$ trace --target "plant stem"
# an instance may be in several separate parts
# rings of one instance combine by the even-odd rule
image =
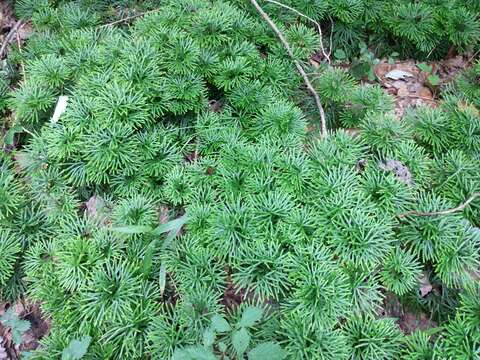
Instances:
[[[309,91],[313,96],[320,115],[321,134],[325,139],[327,136],[326,119],[324,110],[322,105],[318,94],[312,85],[305,71],[299,62],[295,57],[291,47],[282,33],[275,24],[269,16],[261,7],[256,0],[250,0],[252,4],[267,23],[275,33],[286,50],[288,54],[294,63],[298,71],[301,75]]]
[[[480,192],[475,192],[467,200],[456,207],[454,208],[439,211],[431,212],[423,212],[414,210],[410,211],[397,215],[397,217],[402,218],[413,215],[416,216],[433,216],[446,215],[460,211],[461,211],[466,207],[473,201],[478,197],[480,197]]]

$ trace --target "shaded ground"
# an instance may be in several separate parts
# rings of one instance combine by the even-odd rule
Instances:
[[[385,60],[376,65],[374,70],[375,74],[385,91],[394,97],[395,101],[395,112],[398,117],[402,117],[406,109],[410,107],[416,107],[424,105],[436,106],[439,93],[442,87],[455,77],[459,72],[469,66],[471,62],[471,58],[459,55],[448,59],[436,62],[423,63],[412,60],[400,61],[390,64]],[[422,71],[418,65],[424,64],[432,68],[430,72]],[[429,80],[429,76],[438,77],[438,84],[431,84]]]

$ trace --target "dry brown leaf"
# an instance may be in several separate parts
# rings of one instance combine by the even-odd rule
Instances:
[[[403,84],[404,85],[400,87],[397,92],[397,96],[401,97],[405,97],[409,95],[409,91],[407,87],[407,85]]]
[[[411,78],[415,76],[410,72],[398,69],[394,69],[390,71],[384,76],[390,79],[397,80],[409,78]]]
[[[462,101],[458,101],[457,105],[461,111],[472,111],[476,116],[480,116],[480,113],[477,107],[476,107],[472,104],[467,103]]]
[[[422,272],[422,274],[420,278],[419,279],[419,288],[420,294],[423,298],[424,297],[426,296],[432,291],[433,287],[429,280],[428,274],[426,272]]]
[[[93,218],[98,219],[103,219],[105,215],[105,209],[106,205],[104,199],[99,196],[93,195],[85,204],[87,214]]]
[[[160,224],[164,224],[168,222],[169,220],[169,208],[166,206],[161,206],[159,210],[159,222]]]
[[[410,334],[418,330],[426,330],[433,327],[437,327],[437,324],[429,319],[427,315],[423,312],[418,314],[406,311],[403,315],[398,322],[398,324],[402,331],[406,334]]]
[[[420,88],[419,92],[419,96],[421,96],[423,98],[432,99],[433,97],[431,90],[427,87],[424,86]]]
[[[393,172],[398,180],[408,185],[413,185],[413,179],[410,171],[408,167],[401,162],[397,160],[392,159],[388,159],[384,162],[379,162],[378,167],[382,170],[390,172]]]

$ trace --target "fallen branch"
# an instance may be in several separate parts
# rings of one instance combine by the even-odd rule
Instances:
[[[12,40],[17,31],[25,24],[20,20],[19,19],[11,29],[7,36],[5,37],[4,41],[1,46],[0,51],[0,59],[3,59],[4,54],[7,48],[7,47]]]
[[[271,19],[267,13],[263,10],[256,0],[250,0],[252,4],[267,23],[275,33],[279,39],[286,50],[288,54],[294,63],[298,71],[301,75],[309,91],[313,96],[320,115],[321,127],[321,133],[322,137],[327,137],[327,133],[325,113],[318,94],[315,90],[310,81],[305,71],[299,62],[295,57],[293,52],[289,44],[282,33]]]
[[[139,17],[140,17],[153,13],[157,12],[161,9],[155,9],[144,12],[136,14],[110,23],[104,24],[98,27],[99,28],[103,28],[107,27],[112,26],[123,23],[128,22]]]
[[[422,212],[414,210],[410,211],[397,215],[397,217],[402,218],[413,215],[416,216],[433,216],[446,215],[460,211],[464,209],[473,201],[478,197],[480,197],[480,192],[476,192],[464,202],[454,208],[439,211],[433,212]]]
[[[291,7],[287,5],[281,3],[275,0],[266,0],[266,1],[274,4],[289,10],[295,13],[300,16],[305,18],[316,25],[319,35],[320,47],[323,55],[326,59],[329,64],[331,63],[330,55],[331,53],[331,49],[329,53],[326,52],[323,43],[323,36],[320,24],[315,20],[310,17]]]

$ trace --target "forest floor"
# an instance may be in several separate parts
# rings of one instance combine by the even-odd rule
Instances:
[[[436,106],[441,94],[441,88],[454,78],[458,73],[471,65],[474,57],[470,55],[454,55],[449,58],[434,62],[421,63],[414,60],[389,61],[383,58],[374,66],[375,82],[381,84],[384,90],[395,99],[395,113],[400,120],[409,107],[417,107],[423,105]],[[38,304],[30,303],[28,299],[12,304],[0,300],[0,317],[9,309],[13,309],[19,318],[29,320],[32,324],[31,329],[24,334],[20,345],[14,345],[10,331],[0,323],[0,360],[7,359],[17,359],[21,351],[32,350],[39,346],[39,341],[48,334],[50,327],[49,320],[44,318]],[[407,335],[417,329],[425,329],[437,326],[423,313],[413,313],[403,308],[394,295],[384,299],[384,316],[397,318],[400,327]],[[28,23],[24,24],[18,29],[13,37],[8,36],[18,21],[13,15],[9,1],[0,1],[0,45],[9,38],[11,43],[21,46],[33,30]],[[427,275],[420,282],[420,291],[423,297],[433,291],[438,291],[428,282]],[[0,67],[4,67],[4,59],[0,58]],[[4,58],[8,56],[8,48],[3,55]],[[232,302],[235,295],[232,290]],[[342,66],[348,67],[349,63]]]

